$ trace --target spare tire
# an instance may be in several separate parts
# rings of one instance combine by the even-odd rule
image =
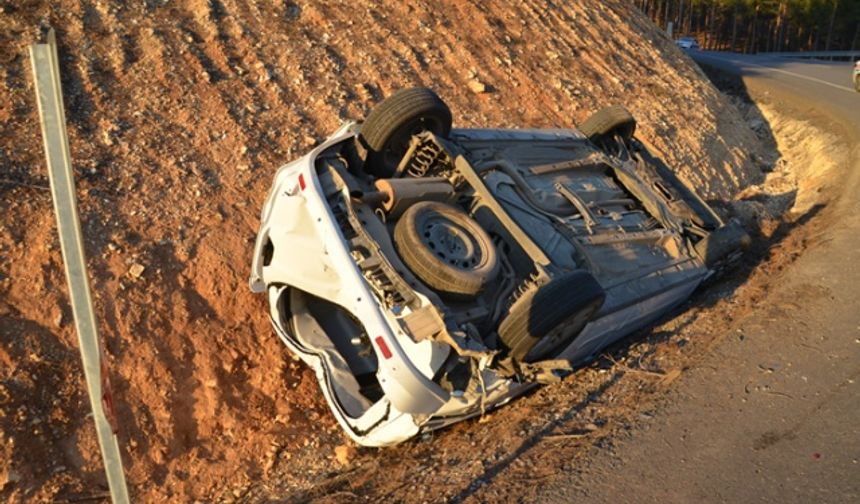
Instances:
[[[361,127],[360,136],[368,150],[368,154],[365,165],[368,172],[380,178],[387,178],[392,176],[408,148],[412,136],[423,131],[429,131],[444,138],[450,133],[452,122],[452,114],[447,105],[431,89],[419,87],[401,90],[383,101],[373,109]]]
[[[555,278],[543,285],[525,292],[512,306],[508,315],[501,323],[498,330],[499,339],[508,349],[511,356],[523,362],[533,362],[554,358],[570,344],[602,306],[605,298],[605,292],[592,274],[582,270],[577,270]]]
[[[613,105],[600,110],[592,115],[579,126],[579,130],[593,142],[597,142],[605,138],[617,134],[626,142],[633,138],[636,128],[636,120],[627,109],[620,105]]]
[[[395,226],[393,238],[396,248],[405,265],[428,286],[441,294],[456,298],[474,298],[498,275],[499,261],[495,247],[490,238],[477,222],[460,209],[441,202],[425,201],[409,206]]]

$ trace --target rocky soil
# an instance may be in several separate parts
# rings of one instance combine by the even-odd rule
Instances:
[[[478,498],[497,501],[520,495],[549,471],[572,470],[585,451],[561,450],[558,446],[597,445],[610,424],[605,408],[627,404],[630,392],[667,385],[682,367],[661,365],[662,356],[684,351],[689,336],[679,330],[692,310],[649,338],[600,363],[497,412],[389,450],[355,450],[329,414],[312,373],[292,359],[269,328],[264,298],[252,296],[245,285],[258,215],[275,167],[300,155],[346,120],[362,119],[375,102],[404,86],[430,85],[452,106],[456,126],[564,127],[574,125],[602,106],[623,103],[639,118],[639,136],[709,199],[724,200],[761,181],[769,154],[735,107],[717,92],[688,58],[626,1],[543,2],[467,1],[363,2],[289,1],[263,5],[243,0],[144,1],[122,6],[101,0],[0,2],[0,281],[0,498],[11,501],[64,501],[103,496],[106,489],[81,370],[46,177],[27,49],[50,26],[57,28],[69,131],[97,314],[112,375],[127,476],[135,501],[379,500],[412,501],[462,500],[477,493],[486,481],[502,475],[511,485]],[[637,377],[619,382],[608,395],[602,392],[624,375]]]

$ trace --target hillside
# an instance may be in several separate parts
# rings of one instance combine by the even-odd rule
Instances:
[[[458,127],[564,127],[574,125],[602,106],[624,103],[639,120],[638,134],[709,199],[726,199],[762,177],[753,158],[760,146],[737,112],[673,44],[626,0],[572,2],[434,1],[396,2],[285,1],[272,6],[241,0],[144,1],[121,7],[102,0],[4,3],[0,15],[0,259],[0,497],[14,502],[100,495],[101,465],[85,392],[46,177],[27,48],[49,25],[57,28],[71,146],[95,300],[119,409],[126,472],[136,501],[188,501],[237,496],[254,481],[298,493],[341,473],[331,458],[336,445],[346,442],[320,395],[312,372],[294,362],[270,329],[264,298],[251,296],[246,281],[259,210],[276,167],[300,155],[346,120],[363,118],[376,101],[405,86],[433,87],[450,105]],[[439,435],[463,438],[472,424]],[[467,84],[476,79],[488,87],[476,95]],[[364,458],[385,457],[384,452],[365,452]],[[454,450],[457,439],[441,440]]]

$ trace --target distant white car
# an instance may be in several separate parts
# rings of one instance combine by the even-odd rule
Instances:
[[[337,421],[356,442],[369,446],[387,446],[497,407],[539,383],[555,380],[573,364],[585,362],[611,343],[648,324],[685,299],[702,281],[737,255],[748,236],[734,223],[724,224],[713,211],[634,138],[635,119],[619,105],[601,110],[575,130],[451,129],[451,111],[431,89],[417,88],[400,91],[376,107],[364,123],[347,123],[307,155],[280,168],[264,206],[250,274],[250,289],[268,295],[272,324],[284,343],[314,370]]]
[[[697,41],[694,37],[682,37],[675,41],[676,45],[682,49],[689,50],[696,50],[701,49]]]

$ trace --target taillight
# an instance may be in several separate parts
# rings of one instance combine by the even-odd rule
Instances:
[[[374,340],[381,352],[383,357],[386,359],[392,358],[392,353],[382,336],[377,336]]]

